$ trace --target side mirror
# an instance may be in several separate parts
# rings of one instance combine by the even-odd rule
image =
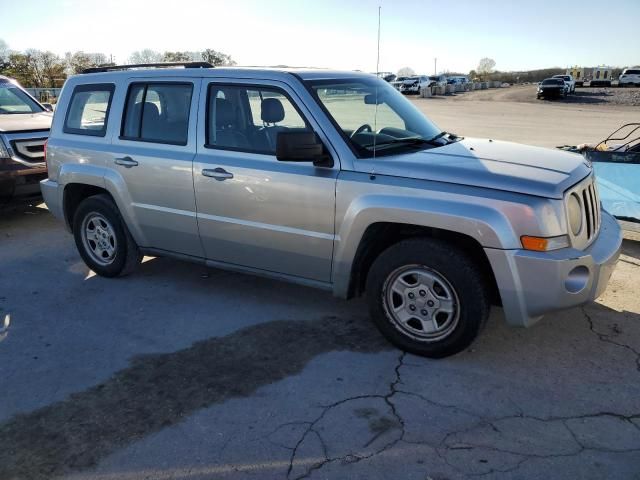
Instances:
[[[325,153],[325,149],[323,144],[318,137],[315,132],[303,131],[305,132],[281,132],[277,134],[276,149],[276,157],[279,161],[302,162],[313,162],[315,166],[333,167],[333,160],[329,154]]]
[[[52,104],[50,103],[44,103],[40,104],[45,108],[45,110],[49,112],[53,112],[54,108]]]

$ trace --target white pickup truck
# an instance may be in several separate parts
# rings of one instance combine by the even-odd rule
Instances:
[[[576,84],[575,80],[572,75],[566,75],[558,74],[560,75],[555,75],[551,78],[558,78],[564,80],[565,84],[567,88],[566,93],[569,94],[575,93],[576,85]]]

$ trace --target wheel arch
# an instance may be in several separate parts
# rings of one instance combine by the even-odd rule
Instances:
[[[501,305],[501,300],[493,270],[484,249],[478,241],[469,235],[445,229],[420,225],[389,222],[377,222],[369,225],[362,236],[351,265],[346,297],[350,298],[361,295],[364,291],[367,275],[375,259],[384,251],[393,245],[410,238],[432,238],[442,240],[463,251],[480,269],[490,293],[490,298],[494,304]]]

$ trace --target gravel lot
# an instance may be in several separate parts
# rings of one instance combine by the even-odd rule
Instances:
[[[627,106],[640,106],[640,88],[618,88],[590,87],[576,88],[576,92],[563,99],[541,100],[536,100],[536,85],[524,85],[505,88],[474,91],[456,95],[455,100],[473,100],[498,101],[524,103],[548,103],[572,105]]]
[[[614,130],[627,123],[640,122],[640,109],[634,106],[609,103],[598,103],[591,101],[580,103],[576,100],[535,100],[535,85],[524,86],[469,92],[453,96],[425,98],[410,97],[412,101],[430,118],[445,130],[465,136],[498,139],[553,148],[562,145],[575,145],[583,143],[596,143],[605,138]],[[609,89],[617,95],[640,94],[640,89]],[[581,94],[588,89],[579,89],[574,98],[592,98]]]
[[[71,238],[43,207],[33,204],[0,209],[0,480],[65,478],[90,480],[251,478],[266,479],[322,478],[451,480],[479,476],[490,479],[637,479],[640,468],[640,300],[637,295],[640,270],[640,236],[627,236],[621,260],[605,295],[596,304],[551,315],[527,331],[507,328],[500,309],[494,309],[485,332],[468,352],[435,362],[393,350],[372,328],[361,300],[345,302],[319,291],[164,259],[148,259],[134,276],[110,280],[93,276],[80,260]],[[474,99],[468,98],[414,100],[442,126],[466,135],[483,135],[540,144],[600,134],[624,119],[636,116],[633,109],[611,105],[555,105]],[[554,138],[544,126],[553,119]]]

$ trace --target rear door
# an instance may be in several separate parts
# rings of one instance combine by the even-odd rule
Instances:
[[[198,151],[193,167],[200,233],[206,256],[210,260],[322,282],[330,281],[334,237],[335,191],[339,162],[334,152],[334,168],[318,167],[309,162],[281,162],[276,159],[275,150],[278,131],[314,129],[327,146],[327,140],[292,90],[285,83],[263,81],[252,84],[224,81],[203,81],[200,108]]]
[[[141,246],[198,257],[204,256],[198,234],[192,173],[192,162],[195,156],[196,140],[197,109],[201,80],[197,78],[163,78],[159,80],[155,78],[131,78],[127,83],[119,133],[113,137],[110,167],[122,179],[126,189],[120,194],[126,198],[133,219],[142,234]]]

